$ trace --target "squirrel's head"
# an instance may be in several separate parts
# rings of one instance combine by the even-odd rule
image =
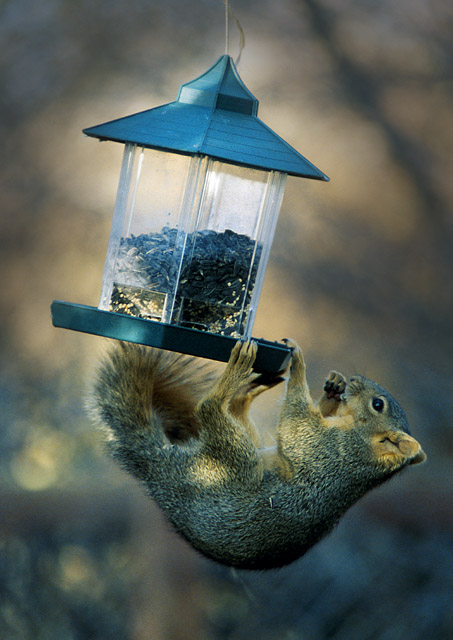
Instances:
[[[370,444],[374,458],[390,472],[395,471],[409,464],[416,464],[424,461],[426,456],[418,442],[411,436],[406,416],[398,402],[384,389],[374,382],[360,375],[354,375],[348,381],[338,409],[338,415],[349,417],[352,427]]]

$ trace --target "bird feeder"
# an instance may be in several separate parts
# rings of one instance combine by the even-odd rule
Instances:
[[[119,142],[125,145],[117,196],[104,271],[100,300],[98,308],[58,301],[52,303],[53,324],[57,326],[213,359],[226,361],[236,340],[250,337],[282,199],[287,175],[323,180],[328,178],[257,118],[258,102],[242,82],[230,56],[224,55],[199,78],[181,86],[175,102],[83,130],[87,136]],[[291,350],[283,344],[258,339],[256,370],[276,375],[286,367]]]

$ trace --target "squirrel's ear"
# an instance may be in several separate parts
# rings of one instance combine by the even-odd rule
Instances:
[[[375,435],[374,446],[375,452],[379,458],[385,458],[389,459],[397,457],[399,458],[404,457],[411,464],[417,464],[422,462],[426,459],[426,455],[423,451],[419,443],[411,436],[405,433],[397,432],[386,432]]]

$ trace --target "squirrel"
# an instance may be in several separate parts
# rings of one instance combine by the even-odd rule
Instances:
[[[104,428],[112,455],[126,470],[142,482],[175,529],[198,551],[219,563],[240,569],[259,570],[281,567],[297,559],[334,528],[344,513],[363,495],[409,465],[423,462],[426,456],[419,444],[410,434],[404,411],[388,392],[374,382],[358,374],[348,378],[335,371],[329,372],[320,400],[314,404],[307,384],[305,363],[301,350],[293,340],[286,341],[292,352],[287,388],[277,429],[277,446],[263,449],[257,430],[247,413],[254,398],[284,378],[270,379],[252,370],[258,346],[252,341],[237,341],[221,376],[215,381],[189,357],[133,344],[119,343],[100,366],[90,401],[95,420]]]

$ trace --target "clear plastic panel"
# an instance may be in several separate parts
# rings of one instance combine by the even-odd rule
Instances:
[[[286,175],[273,172],[267,172],[206,159],[205,179],[200,194],[196,214],[191,216],[194,223],[188,234],[181,270],[181,275],[172,318],[179,325],[237,337],[246,337],[250,336],[259,295],[284,189]]]
[[[237,337],[250,335],[283,193],[286,175],[227,164],[202,156],[190,157],[137,148],[133,145],[126,145],[106,263],[100,307],[140,317]]]
[[[266,191],[266,198],[263,204],[263,209],[260,217],[257,238],[257,246],[261,247],[259,262],[256,271],[256,277],[249,307],[246,317],[244,319],[244,335],[250,337],[254,321],[272,244],[285,189],[287,174],[275,171],[271,171],[268,175],[268,187]]]
[[[249,168],[225,163],[208,158],[206,179],[199,208],[198,225],[199,229],[209,229],[220,233],[228,229],[256,240],[260,214],[266,194],[269,172]]]
[[[185,226],[182,214],[189,184],[192,163],[190,157],[145,149],[128,144],[125,148],[104,274],[103,285],[99,307],[105,309],[155,320],[162,320],[173,297],[185,239]]]
[[[125,213],[128,207],[129,194],[134,166],[136,145],[127,144],[124,151],[121,171],[111,230],[104,269],[102,290],[99,304],[99,308],[108,310],[112,293],[115,271],[124,223]]]

